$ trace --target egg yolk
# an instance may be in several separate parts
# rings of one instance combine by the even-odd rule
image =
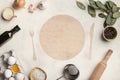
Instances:
[[[12,72],[15,73],[19,73],[20,71],[19,67],[17,66],[19,65],[13,65],[11,68]]]

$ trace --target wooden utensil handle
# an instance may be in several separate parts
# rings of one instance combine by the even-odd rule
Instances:
[[[107,62],[112,54],[114,52],[110,49],[109,49],[106,55],[102,61],[102,63],[107,64]]]
[[[101,77],[103,73],[106,68],[108,59],[109,59],[113,51],[112,50],[108,50],[108,52],[107,52],[105,57],[104,58],[97,66],[93,72],[89,80],[100,80]]]

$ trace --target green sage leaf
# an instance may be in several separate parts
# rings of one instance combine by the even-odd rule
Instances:
[[[114,12],[118,12],[119,10],[117,6],[115,5],[113,5],[112,10],[113,14]]]
[[[108,26],[106,23],[106,20],[105,20],[103,25],[104,27],[104,28]]]
[[[89,0],[89,2],[90,6],[94,8],[94,9],[98,9],[98,8],[95,1],[91,0]]]
[[[96,4],[99,8],[103,10],[107,10],[103,3],[99,1],[97,1]]]
[[[120,12],[117,12],[113,13],[113,18],[119,18],[120,16]]]
[[[112,18],[111,24],[109,25],[114,25],[117,20],[117,19]]]
[[[102,18],[106,18],[106,15],[104,13],[101,13],[97,15]]]
[[[117,6],[113,1],[108,1],[109,6],[112,8],[114,6],[112,5]]]
[[[111,24],[112,20],[112,13],[108,14],[108,15],[106,19],[106,24],[109,25]]]
[[[78,1],[76,1],[77,6],[81,9],[84,10],[86,9],[85,5],[82,3]]]
[[[89,5],[88,6],[88,12],[92,17],[96,17],[96,12],[94,8]]]
[[[120,10],[120,7],[117,8]]]
[[[112,6],[111,8],[108,1],[106,1],[105,6],[108,10],[112,10]]]

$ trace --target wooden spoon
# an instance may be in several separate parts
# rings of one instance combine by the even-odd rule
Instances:
[[[90,35],[90,44],[89,51],[87,55],[88,59],[91,59],[92,55],[92,49],[93,41],[94,29],[94,23],[93,23],[90,28],[89,37]]]
[[[31,37],[32,41],[33,51],[33,60],[37,60],[37,58],[35,52],[34,41],[33,42],[34,33],[35,32],[31,31],[29,33]]]

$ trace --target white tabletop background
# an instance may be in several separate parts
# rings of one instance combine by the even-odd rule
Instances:
[[[120,20],[119,18],[114,26],[115,27],[116,27],[118,31],[118,36],[114,41],[110,42],[106,42],[101,39],[101,34],[103,29],[103,25],[104,19],[102,19],[97,16],[96,18],[92,18],[88,13],[86,9],[85,11],[79,9],[76,5],[76,0],[48,0],[48,7],[46,10],[40,11],[39,9],[35,11],[34,12],[33,14],[29,13],[28,12],[28,7],[30,4],[31,2],[35,7],[39,1],[40,3],[40,0],[26,0],[26,3],[25,8],[19,10],[15,10],[15,14],[17,17],[18,18],[14,18],[12,21],[8,22],[4,21],[0,16],[0,34],[7,30],[9,30],[15,26],[15,25],[19,25],[21,29],[21,31],[20,31],[14,35],[15,36],[1,47],[0,48],[0,55],[4,54],[3,53],[8,51],[12,49],[15,51],[17,56],[22,64],[23,67],[27,76],[29,76],[29,74],[32,68],[37,66],[38,67],[42,68],[47,74],[47,80],[55,80],[62,75],[62,71],[65,65],[71,63],[71,64],[75,64],[79,69],[80,71],[80,75],[78,79],[76,80],[88,80],[92,72],[98,63],[102,60],[106,53],[108,49],[112,49],[114,52],[108,62],[108,64],[107,68],[101,78],[101,80],[120,80]],[[69,15],[77,19],[82,25],[84,29],[85,33],[85,44],[83,50],[75,57],[69,60],[64,61],[56,60],[50,57],[44,52],[40,46],[39,39],[39,35],[40,29],[45,22],[51,17],[60,14]],[[94,35],[93,39],[92,58],[89,60],[86,56],[88,53],[89,55],[89,49],[90,39],[89,34],[90,28],[93,23],[95,23]],[[3,8],[12,6],[14,0],[0,0],[0,13],[2,12]],[[32,29],[35,33],[34,40],[35,50],[37,57],[37,61],[35,61],[33,60],[33,56],[32,41],[30,36],[29,33]],[[88,0],[79,0],[87,6],[88,4]],[[118,0],[112,0],[116,3],[120,6],[120,1]],[[105,0],[102,0],[100,1],[105,2]],[[62,79],[60,80],[65,80],[63,79]]]

